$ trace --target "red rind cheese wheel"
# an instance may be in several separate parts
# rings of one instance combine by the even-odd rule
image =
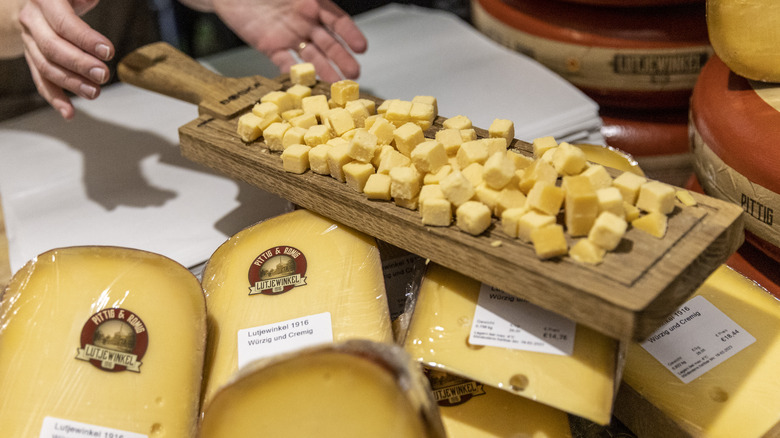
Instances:
[[[684,108],[688,106],[690,94],[700,70],[712,52],[708,40],[704,4],[638,8],[598,7],[587,5],[551,1],[515,0],[472,0],[472,17],[476,28],[498,42],[535,59],[569,81],[603,106],[626,108]]]
[[[746,238],[769,255],[780,260],[780,226],[774,219],[775,212],[780,211],[780,131],[780,86],[747,80],[731,71],[717,56],[713,56],[703,69],[692,95],[690,116],[691,142],[694,169],[701,185],[708,195],[741,205],[744,211]]]

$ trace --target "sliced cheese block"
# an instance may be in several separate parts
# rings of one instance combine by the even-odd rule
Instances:
[[[780,57],[777,50],[780,45],[780,34],[777,30],[780,26],[780,4],[774,0],[706,0],[707,23],[710,40],[715,52],[733,72],[748,79],[771,82],[780,82]]]
[[[712,52],[708,41],[703,2],[674,6],[646,8],[605,7],[572,3],[544,2],[533,0],[471,0],[473,20],[476,28],[498,42],[533,58],[575,85],[601,105],[622,108],[685,108],[700,70]]]
[[[309,345],[356,338],[392,343],[393,337],[379,251],[373,238],[306,210],[296,210],[259,223],[241,231],[222,244],[210,258],[204,270],[202,284],[207,297],[210,331],[205,372],[204,401],[208,401],[239,367],[253,359],[269,356]]]
[[[615,405],[616,416],[640,436],[670,436],[747,437],[776,436],[780,428],[780,383],[777,377],[777,365],[780,361],[780,342],[777,329],[780,325],[780,301],[748,279],[724,265],[717,269],[696,292],[692,299],[671,316],[669,323],[651,336],[652,344],[663,342],[679,345],[680,351],[673,349],[667,354],[668,359],[663,362],[652,355],[639,343],[629,344],[623,377],[624,383]]]
[[[430,382],[448,438],[492,438],[515,437],[551,437],[564,438],[572,436],[568,415],[564,412],[533,401],[469,379],[430,368],[424,368]]]
[[[421,286],[404,346],[413,357],[430,367],[468,378],[603,424],[609,423],[614,392],[618,342],[581,325],[577,325],[572,355],[552,354],[493,346],[476,345],[469,340],[481,287],[479,282],[435,264],[430,264]]]
[[[295,438],[312,437],[445,438],[444,429],[429,387],[420,368],[399,346],[354,340],[311,348],[271,358],[257,360],[240,371],[229,383],[219,390],[205,408],[199,437],[204,438],[236,438],[261,436]]]
[[[201,380],[206,337],[206,312],[204,295],[196,277],[182,266],[163,256],[137,250],[114,247],[71,247],[51,250],[30,261],[14,275],[0,303],[0,434],[9,437],[62,437],[69,426],[101,436],[150,437],[158,438],[192,436],[196,433]]]
[[[774,220],[774,214],[780,210],[780,145],[777,140],[780,136],[780,86],[749,81],[731,72],[719,57],[715,55],[705,66],[693,92],[691,103],[691,146],[693,153],[693,164],[698,180],[706,194],[741,205],[744,211],[746,240],[763,249],[771,256],[780,261],[780,222]]]

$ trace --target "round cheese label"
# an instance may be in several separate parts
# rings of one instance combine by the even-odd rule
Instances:
[[[116,372],[125,371],[140,372],[141,361],[147,349],[149,340],[146,326],[138,316],[129,310],[121,308],[106,308],[92,315],[83,326],[80,339],[80,346],[77,350],[76,359],[87,361],[97,368],[106,371]]]
[[[248,275],[250,286],[250,295],[262,294],[267,295],[275,295],[287,292],[296,287],[306,285],[307,260],[302,251],[290,246],[277,246],[266,250],[256,257],[250,267]]]

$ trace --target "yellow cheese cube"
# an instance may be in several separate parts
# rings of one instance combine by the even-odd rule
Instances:
[[[301,105],[301,109],[306,113],[314,114],[320,120],[320,115],[326,112],[330,109],[326,95],[313,95],[306,97],[302,98]]]
[[[446,199],[443,192],[438,184],[431,184],[427,185],[423,185],[420,190],[419,195],[419,200],[421,203],[428,199]]]
[[[478,201],[467,201],[457,207],[456,212],[456,225],[459,229],[472,235],[478,235],[485,231],[492,223],[492,216],[490,208]]]
[[[318,124],[317,114],[310,112],[308,113],[304,112],[304,113],[289,120],[289,122],[293,127],[297,127],[307,129]]]
[[[274,115],[274,114],[279,115],[281,114],[280,108],[276,103],[268,101],[263,102],[259,102],[254,105],[252,109],[252,113],[261,118],[264,119]]]
[[[505,209],[500,216],[502,229],[509,237],[518,238],[518,230],[520,218],[528,211],[525,208],[519,207]]]
[[[598,208],[599,213],[607,211],[620,217],[625,218],[625,210],[623,205],[624,201],[620,192],[616,187],[606,187],[595,190],[599,207]]]
[[[566,196],[568,196],[568,191],[565,192],[561,187],[558,187],[546,181],[538,181],[528,193],[525,205],[547,215],[557,215],[560,210]]]
[[[447,175],[452,171],[452,167],[450,164],[446,164],[440,168],[437,172],[432,173],[428,173],[424,175],[424,184],[437,184]]]
[[[420,200],[419,209],[421,216],[421,220],[424,225],[433,226],[449,226],[452,222],[452,205],[448,200],[444,199],[429,197],[424,200]]]
[[[547,151],[557,147],[558,143],[553,136],[545,136],[543,137],[536,138],[532,140],[533,152],[533,156],[537,158],[541,158]]]
[[[402,154],[396,150],[393,149],[384,154],[380,159],[379,165],[377,168],[377,173],[389,174],[392,169],[398,167],[407,167],[411,165],[411,159]]]
[[[448,156],[455,156],[460,146],[464,141],[461,135],[460,130],[456,129],[441,129],[435,133],[435,139],[443,145]]]
[[[376,102],[373,100],[365,98],[360,98],[355,100],[355,102],[362,103],[367,110],[369,114],[369,116],[371,115],[375,115],[376,113]]]
[[[387,99],[383,101],[382,101],[378,107],[376,109],[377,114],[384,116],[384,115],[387,111],[390,105],[395,101],[400,100],[398,99]]]
[[[612,185],[620,190],[624,200],[630,204],[635,204],[639,193],[640,187],[648,180],[644,177],[631,172],[625,171],[618,176],[613,180]]]
[[[580,239],[569,249],[569,255],[575,260],[579,262],[594,265],[601,263],[606,253],[606,250],[592,241],[586,238]]]
[[[530,166],[534,162],[533,158],[524,155],[513,150],[507,150],[506,154],[508,158],[512,161],[516,169],[520,170],[521,169],[525,169]]]
[[[414,165],[419,171],[424,173],[435,172],[448,163],[448,159],[444,148],[442,144],[435,140],[429,140],[418,144],[411,152],[411,158]]]
[[[678,200],[686,206],[693,206],[697,205],[697,201],[690,192],[686,190],[681,189],[676,191],[675,195]]]
[[[370,163],[354,161],[343,165],[343,171],[345,176],[346,184],[350,187],[359,192],[364,192],[364,189],[369,177],[376,172],[374,168]]]
[[[514,123],[510,120],[506,119],[494,119],[488,129],[489,136],[496,138],[504,138],[509,145],[515,137]]]
[[[663,238],[666,232],[668,219],[666,215],[662,213],[654,211],[640,216],[630,222],[632,227],[643,231],[657,238]]]
[[[365,128],[365,121],[370,115],[370,114],[366,106],[362,101],[355,100],[347,102],[344,108],[349,113],[353,120],[353,123],[356,128]]]
[[[312,148],[306,145],[299,144],[295,145],[291,145],[284,150],[281,155],[284,170],[288,172],[299,174],[306,172],[309,168],[309,158],[308,154],[311,149]]]
[[[312,63],[304,62],[295,64],[290,67],[290,79],[293,84],[298,84],[309,87],[315,85],[317,81],[315,68]]]
[[[237,133],[244,142],[248,143],[254,141],[262,135],[262,131],[259,127],[263,119],[250,112],[239,117],[237,124]]]
[[[456,207],[473,198],[475,194],[475,188],[465,176],[459,171],[453,171],[443,178],[439,184],[446,198]]]
[[[508,184],[510,180],[514,177],[516,169],[512,160],[507,156],[506,152],[500,152],[492,155],[486,160],[484,168],[484,180],[489,186],[495,189],[501,189]]]
[[[427,95],[417,95],[412,98],[412,103],[420,103],[430,105],[434,111],[434,115],[438,115],[438,106],[436,97]]]
[[[329,126],[335,136],[341,136],[348,131],[355,129],[356,126],[351,114],[345,108],[334,108],[322,114],[322,123]]]
[[[607,211],[600,213],[593,224],[588,234],[588,240],[608,251],[614,250],[620,243],[627,230],[628,225],[624,218]]]
[[[346,79],[338,81],[332,83],[330,88],[331,94],[331,99],[339,106],[344,107],[347,102],[357,100],[360,96],[359,84],[353,80]]]
[[[285,149],[289,146],[293,144],[305,144],[305,136],[307,129],[305,128],[292,126],[285,131],[282,141],[282,148]]]
[[[413,123],[406,123],[393,130],[393,137],[395,148],[405,156],[410,157],[413,150],[416,146],[426,140],[422,129],[417,125]]]
[[[366,130],[361,128],[362,129],[357,129],[349,143],[349,154],[351,158],[366,163],[370,163],[374,157],[379,146],[377,137]]]
[[[428,129],[432,126],[436,116],[436,111],[435,106],[426,103],[418,102],[412,102],[411,105],[409,115],[409,120],[419,126],[424,130]]]
[[[300,84],[295,84],[288,88],[286,91],[291,97],[293,101],[293,108],[302,110],[302,98],[308,97],[312,95],[312,91],[310,87]]]
[[[562,185],[565,192],[564,210],[565,218],[565,223],[567,231],[571,236],[582,236],[587,235],[599,213],[599,206],[598,197],[588,178],[581,175],[564,177]]]
[[[458,115],[445,119],[442,123],[443,128],[448,129],[467,129],[472,128],[472,121],[468,117],[461,115]]]
[[[517,222],[517,237],[525,242],[531,242],[531,235],[533,231],[544,226],[555,224],[556,220],[555,216],[544,214],[534,210],[530,210],[526,209],[526,213],[521,215]]]
[[[585,169],[587,162],[585,154],[581,149],[567,142],[562,142],[554,150],[552,158],[552,164],[561,175],[577,175]]]
[[[465,142],[461,144],[456,154],[457,161],[460,169],[464,169],[470,164],[475,163],[484,164],[489,156],[489,151],[486,143],[479,140],[475,140],[473,141]]]
[[[288,110],[281,114],[280,115],[283,121],[284,121],[288,122],[296,117],[303,115],[304,113],[302,109],[297,108],[295,109]]]
[[[528,208],[527,197],[518,189],[510,187],[505,187],[499,191],[499,194],[494,207],[494,214],[497,216],[501,216],[504,210],[512,208]]]
[[[484,183],[483,175],[484,173],[484,165],[477,163],[472,163],[467,166],[461,170],[462,173],[469,181],[475,188],[480,185]]]
[[[625,201],[623,201],[623,207],[625,218],[629,223],[640,216],[641,212],[636,206]]]
[[[488,206],[491,210],[491,211],[495,212],[501,195],[501,191],[492,188],[483,182],[475,186],[475,195],[474,199]]]
[[[421,178],[418,172],[412,167],[406,166],[408,167],[395,167],[389,170],[389,174],[391,181],[391,196],[394,198],[399,198],[409,200],[416,198],[418,195],[421,187],[420,180]]]
[[[392,123],[397,127],[399,127],[405,123],[410,122],[410,114],[412,106],[412,102],[398,99],[392,101],[389,105],[384,115],[385,119]]]
[[[676,189],[671,185],[658,181],[650,181],[641,185],[636,203],[637,208],[644,211],[656,211],[665,214],[669,214],[675,209]]]
[[[332,146],[327,152],[327,160],[331,176],[341,182],[345,182],[345,177],[343,171],[343,166],[353,160],[349,154],[350,145],[347,143]]]
[[[397,197],[392,200],[397,206],[411,210],[418,210],[419,202],[418,196],[410,199],[406,199]],[[391,187],[392,190],[392,184]]]
[[[260,103],[269,102],[275,103],[278,108],[278,111],[280,114],[288,110],[296,108],[296,106],[292,96],[284,91],[278,90],[276,91],[272,91],[268,93],[261,97]]]
[[[376,173],[372,173],[368,178],[364,186],[363,191],[367,196],[368,199],[372,199],[388,201],[392,199],[390,192],[391,180],[389,175]]]
[[[396,126],[383,117],[377,117],[373,122],[367,129],[378,138],[379,144],[391,144],[394,139],[394,133]]]
[[[315,146],[319,144],[326,143],[332,136],[330,129],[324,125],[316,125],[307,129],[306,134],[304,134],[304,141],[306,145],[311,147]]]
[[[264,141],[271,151],[281,151],[285,149],[283,142],[284,136],[291,125],[285,122],[276,122],[268,126],[263,132]]]
[[[580,174],[589,178],[594,189],[597,190],[612,186],[612,177],[603,165],[599,164],[591,164]]]
[[[557,224],[553,224],[534,229],[531,233],[530,237],[537,257],[543,259],[547,259],[562,256],[568,254],[568,244],[565,237],[563,226]]]
[[[554,167],[546,161],[540,160],[535,160],[532,164],[525,169],[520,179],[519,186],[520,190],[527,194],[532,189],[535,184],[541,181],[553,185],[555,185],[558,178],[558,174]]]
[[[380,145],[376,150],[375,154],[371,161],[374,167],[378,169],[382,160],[388,154],[392,151],[397,152],[393,146],[389,145]]]
[[[330,175],[330,170],[327,156],[329,151],[332,146],[326,143],[324,144],[320,144],[312,148],[309,152],[309,168],[315,173],[322,175]]]

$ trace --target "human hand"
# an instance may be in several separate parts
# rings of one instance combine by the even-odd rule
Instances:
[[[100,0],[30,0],[20,12],[19,19],[22,26],[22,38],[24,45],[24,54],[33,79],[40,95],[66,119],[72,119],[75,114],[75,110],[65,90],[87,99],[96,99],[100,92],[100,86],[108,81],[110,73],[104,62],[110,60],[114,55],[114,46],[110,41],[83,21],[80,16],[92,9]]]
[[[321,79],[332,83],[343,78],[356,79],[360,73],[360,67],[352,53],[364,53],[367,47],[367,40],[348,14],[330,0],[211,0],[214,11],[237,35],[249,45],[268,56],[283,72],[287,72],[291,66],[298,62],[291,51],[296,51],[303,61],[312,63]]]

